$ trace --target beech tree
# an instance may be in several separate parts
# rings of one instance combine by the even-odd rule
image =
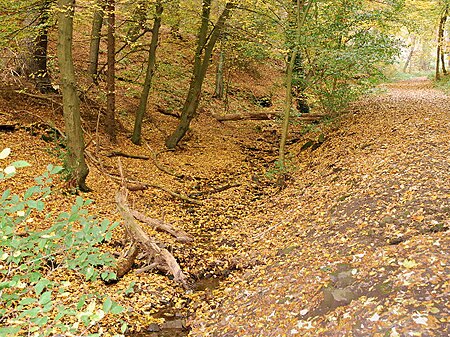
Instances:
[[[132,136],[132,142],[135,144],[140,144],[141,138],[142,122],[144,115],[146,111],[148,98],[151,86],[153,75],[155,71],[156,57],[156,52],[158,41],[159,35],[159,31],[161,24],[161,16],[163,12],[163,6],[161,0],[157,0],[155,7],[155,17],[153,26],[152,31],[152,36],[149,50],[148,55],[147,68],[146,75],[140,101],[139,107],[136,113],[133,135]]]
[[[77,89],[72,51],[73,33],[73,18],[74,14],[75,0],[58,0],[58,42],[57,53],[60,72],[62,96],[63,96],[63,113],[64,117],[67,146],[66,163],[66,169],[70,172],[71,178],[79,188],[80,190],[85,192],[90,190],[86,184],[86,178],[89,172],[84,156],[84,141],[83,132],[81,127],[80,108],[79,98],[77,94]]]
[[[97,0],[95,6],[94,10],[92,26],[91,31],[90,41],[89,64],[88,71],[94,81],[96,81],[97,75],[98,63],[100,46],[101,36],[101,30],[103,25],[104,15],[106,4],[105,0]]]
[[[201,25],[199,31],[192,78],[190,84],[189,90],[183,107],[179,123],[176,129],[166,140],[166,145],[169,149],[173,149],[184,136],[188,129],[190,124],[196,113],[200,101],[203,82],[209,65],[211,56],[215,45],[224,27],[226,21],[230,14],[231,9],[235,6],[235,2],[227,2],[214,27],[208,35],[211,7],[212,0],[203,0],[202,9],[202,16]]]
[[[440,65],[442,66],[442,70],[444,75],[448,74],[447,73],[445,66],[444,43],[444,38],[445,26],[447,19],[449,8],[449,4],[445,1],[444,7],[440,16],[438,31],[437,43],[436,56],[436,67],[435,76],[436,80],[440,80]]]

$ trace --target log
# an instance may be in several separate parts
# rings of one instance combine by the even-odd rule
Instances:
[[[157,230],[164,231],[170,234],[175,237],[177,241],[182,242],[189,242],[194,241],[192,237],[184,231],[173,227],[172,225],[164,222],[160,220],[148,217],[141,213],[135,210],[131,210],[131,214],[132,214],[134,218],[150,226],[151,226]]]
[[[213,114],[212,115],[215,119],[221,122],[226,121],[254,120],[270,120],[274,119],[278,117],[281,118],[281,114],[272,112],[271,113],[267,113],[239,113],[223,115]],[[305,114],[303,115],[294,117],[295,119],[305,121],[316,121],[328,116],[323,114]]]
[[[119,212],[124,220],[127,231],[137,243],[149,256],[153,257],[155,267],[162,271],[171,273],[176,281],[180,282],[186,289],[188,287],[187,280],[178,263],[171,253],[167,249],[159,247],[154,239],[153,239],[137,224],[127,203],[127,190],[123,185],[116,195],[116,201]]]

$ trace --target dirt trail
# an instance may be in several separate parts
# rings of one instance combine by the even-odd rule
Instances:
[[[300,151],[302,143],[291,148],[298,170],[290,187],[266,205],[266,212],[247,219],[251,225],[248,234],[253,247],[244,254],[253,259],[258,259],[262,264],[246,274],[236,273],[215,292],[216,298],[198,310],[190,336],[444,336],[449,335],[449,245],[448,230],[450,223],[450,99],[433,88],[426,78],[386,85],[383,90],[359,102],[327,131],[325,143],[316,150]]]

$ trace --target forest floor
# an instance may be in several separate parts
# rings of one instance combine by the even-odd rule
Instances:
[[[70,283],[71,296],[57,299],[71,306],[82,293],[108,294],[128,310],[121,318],[129,323],[131,331],[148,331],[148,336],[162,336],[155,324],[176,329],[188,325],[192,336],[443,336],[449,334],[448,231],[450,219],[450,99],[424,79],[388,84],[375,94],[355,103],[349,111],[331,123],[312,126],[294,125],[289,142],[291,176],[286,189],[279,193],[270,176],[277,156],[279,124],[275,121],[218,122],[211,116],[214,106],[203,109],[179,149],[173,152],[163,150],[164,138],[177,122],[173,117],[152,113],[145,130],[146,138],[143,146],[134,146],[127,137],[133,120],[124,115],[120,117],[122,128],[117,145],[111,144],[96,127],[96,110],[85,107],[83,118],[91,172],[86,183],[94,190],[82,196],[95,200],[88,210],[94,215],[120,221],[114,200],[118,185],[110,176],[118,173],[118,159],[107,155],[114,151],[147,156],[148,160],[121,158],[125,177],[161,186],[197,199],[202,205],[185,202],[156,188],[134,192],[129,197],[130,205],[151,217],[164,220],[188,232],[195,240],[190,243],[176,242],[171,236],[144,228],[171,251],[194,285],[187,291],[164,275],[153,272],[128,274],[116,284],[106,286],[99,281],[89,285],[78,276],[54,271],[52,276]],[[14,131],[0,132],[0,146],[12,148],[11,160],[27,160],[33,168],[23,169],[6,184],[18,194],[34,183],[33,177],[43,172],[48,163],[60,163],[61,150],[54,143],[45,141],[48,124],[63,130],[60,105],[56,100],[45,100],[7,89],[0,94],[0,124],[17,124]],[[47,211],[57,212],[69,209],[75,198],[62,180],[55,182],[53,195],[46,203]],[[107,249],[114,252],[124,250],[123,229],[119,227]],[[101,323],[112,334],[120,329],[116,318],[107,316]],[[47,224],[35,215],[36,229]]]
[[[255,237],[251,255],[263,260],[263,264],[246,273],[236,273],[217,289],[217,297],[212,307],[205,303],[192,320],[191,336],[395,336],[450,336],[449,312],[450,308],[449,268],[450,186],[450,99],[442,93],[433,89],[431,83],[424,78],[384,85],[385,92],[372,95],[354,104],[352,109],[327,133],[325,143],[314,151],[300,151],[300,144],[289,150],[296,155],[297,170],[288,188],[267,202],[267,214],[256,215],[250,221],[255,225],[247,235]]]

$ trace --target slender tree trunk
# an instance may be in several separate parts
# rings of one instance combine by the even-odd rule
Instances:
[[[139,107],[136,113],[136,115],[132,140],[133,144],[140,144],[141,138],[142,123],[144,115],[146,111],[147,104],[149,93],[151,86],[152,82],[152,78],[155,70],[156,56],[156,52],[158,41],[159,35],[159,31],[161,24],[161,17],[163,10],[162,1],[158,0],[156,3],[156,12],[152,32],[152,36],[148,58],[147,70],[142,93],[141,95]]]
[[[58,0],[58,46],[57,50],[60,72],[63,101],[63,111],[67,141],[67,162],[66,166],[72,177],[81,191],[90,191],[86,185],[85,181],[89,171],[84,158],[84,147],[85,149],[83,134],[81,127],[80,109],[79,100],[77,93],[75,75],[72,52],[73,30],[73,20],[75,0]]]
[[[448,11],[448,5],[446,5],[443,13],[440,19],[440,21],[438,31],[437,51],[436,52],[436,70],[435,79],[438,80],[440,79],[440,63],[442,55],[442,51],[444,34],[445,24],[447,19]]]
[[[46,93],[54,91],[48,71],[47,66],[47,60],[49,16],[49,12],[52,0],[41,0],[38,2],[39,10],[38,19],[32,25],[36,27],[36,37],[31,41],[26,42],[28,54],[25,59],[25,75],[33,80],[38,90],[42,93]]]
[[[96,81],[97,77],[98,62],[101,36],[101,31],[103,24],[105,5],[104,0],[97,0],[96,7],[94,13],[92,25],[90,43],[89,64],[88,73],[90,74],[94,81]]]
[[[201,96],[202,85],[205,77],[212,53],[215,44],[220,35],[231,10],[234,6],[234,3],[227,3],[210,35],[209,41],[206,44],[211,2],[211,0],[204,0],[203,3],[202,23],[199,35],[197,50],[195,56],[194,71],[194,75],[191,80],[189,91],[185,102],[183,108],[179,123],[175,131],[170,135],[166,141],[166,145],[169,149],[173,149],[183,137],[186,133],[192,120],[196,113]],[[202,51],[204,48],[203,59],[202,56]]]
[[[403,72],[406,73],[412,61],[412,57],[414,53],[415,49],[416,40],[416,36],[413,36],[412,38],[410,50],[408,54],[408,56],[403,68]]]
[[[285,155],[286,140],[288,135],[290,114],[292,103],[292,83],[294,67],[296,61],[297,55],[297,50],[295,50],[291,53],[289,62],[286,68],[286,91],[284,107],[284,112],[280,143],[278,165],[279,165],[280,173],[278,177],[278,185],[282,187],[285,183],[286,174]]]
[[[440,54],[441,60],[441,64],[443,75],[447,75],[447,72],[445,62],[445,53],[442,47],[441,48],[441,56]]]
[[[111,141],[116,142],[115,103],[115,0],[107,0],[108,21],[107,46],[107,63],[108,67],[107,78],[107,101],[106,124],[106,131]]]
[[[224,69],[224,63],[225,57],[224,52],[225,51],[221,50],[219,56],[218,65],[217,63],[216,77],[215,90],[214,97],[218,98],[219,99],[223,99],[224,89],[224,77],[223,73]]]

